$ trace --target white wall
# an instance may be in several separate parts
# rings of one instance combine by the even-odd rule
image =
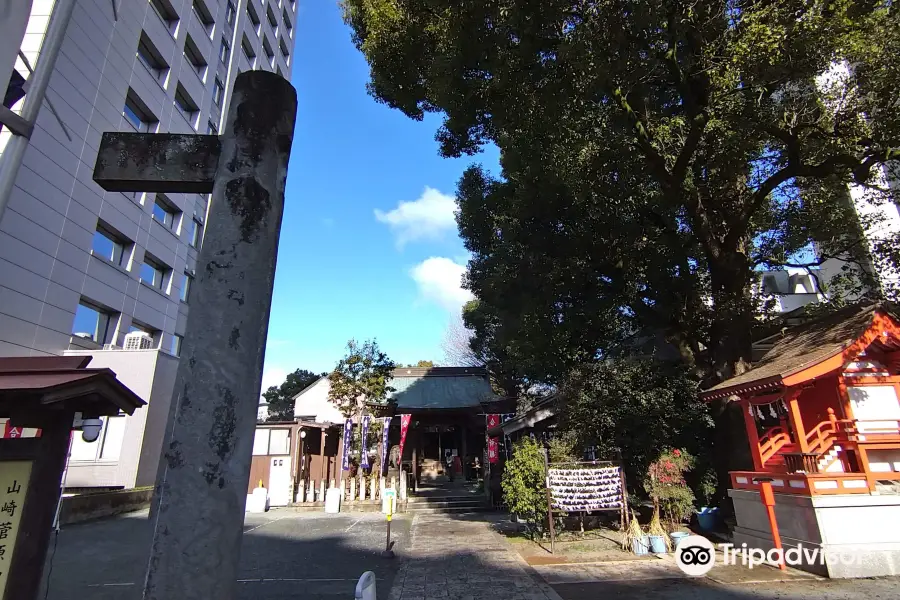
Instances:
[[[332,402],[327,399],[330,388],[330,381],[326,378],[321,378],[295,398],[294,416],[322,423],[343,423],[344,417]]]
[[[834,578],[888,576],[900,574],[900,528],[893,525],[900,522],[900,496],[891,495],[877,496],[864,494],[807,496],[775,494],[775,512],[784,549],[800,545],[811,550],[819,548],[825,551],[827,556],[826,565],[806,565],[804,569]],[[733,501],[737,526],[734,530],[734,545],[745,543],[751,548],[772,549],[772,540],[765,508],[761,503],[758,492],[732,489],[729,494]],[[846,563],[842,563],[839,557],[845,557]]]
[[[70,462],[65,483],[66,487],[103,487],[120,486],[131,488],[137,485],[151,485],[155,477],[165,424],[167,420],[178,359],[158,350],[126,351],[125,350],[86,352],[67,352],[68,355],[89,355],[93,357],[87,368],[108,368],[115,372],[119,380],[148,404],[138,409],[132,415],[124,417],[125,427],[118,453],[111,452],[108,458],[101,454],[102,445],[96,442],[89,445],[76,435],[73,442],[73,456]]]

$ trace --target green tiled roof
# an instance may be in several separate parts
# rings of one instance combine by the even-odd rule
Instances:
[[[491,389],[489,381],[483,369],[446,368],[437,367],[433,368],[404,368],[396,369],[390,384],[396,390],[389,395],[396,401],[398,410],[416,409],[427,410],[478,407],[480,403],[498,399]]]

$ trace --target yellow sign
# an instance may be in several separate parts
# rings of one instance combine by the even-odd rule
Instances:
[[[12,559],[31,472],[32,466],[32,461],[0,461],[0,598],[6,598],[5,591],[9,569]]]

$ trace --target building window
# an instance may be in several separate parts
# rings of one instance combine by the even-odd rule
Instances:
[[[195,217],[192,221],[191,232],[191,236],[190,245],[194,247],[199,249],[202,242],[203,234],[203,224]]]
[[[209,10],[203,0],[193,0],[192,10],[194,14],[207,33],[211,37],[214,25],[214,20]]]
[[[193,278],[189,273],[184,273],[181,283],[180,296],[180,300],[185,303],[189,303],[191,288],[193,284]]]
[[[102,437],[102,441],[100,445],[100,460],[109,460],[113,461],[119,459],[125,436],[127,421],[124,415],[107,417],[103,418],[104,424]]]
[[[267,19],[273,31],[273,32],[277,32],[278,23],[276,16],[273,11],[271,5],[268,5],[266,11]]]
[[[244,35],[241,45],[242,50],[245,56],[249,62],[252,67],[254,60],[255,56],[255,52],[249,40]]]
[[[159,81],[164,81],[169,68],[158,49],[153,45],[146,33],[142,32],[139,42],[136,56],[149,72]]]
[[[131,126],[138,132],[147,133],[155,132],[156,126],[158,121],[141,101],[133,91],[129,89],[123,109],[123,115]]]
[[[167,198],[161,194],[157,194],[152,211],[152,217],[157,221],[172,230],[176,230],[180,219],[181,211]]]
[[[207,135],[218,135],[218,130],[215,124],[210,120],[208,123],[207,128],[207,132],[206,130]]]
[[[273,64],[273,60],[275,55],[267,37],[263,38],[263,49],[266,56],[268,64],[271,65]]]
[[[284,27],[287,31],[289,36],[292,35],[292,26],[290,18],[287,12],[284,8],[282,16],[282,20]]]
[[[216,77],[214,82],[213,95],[213,101],[216,106],[221,106],[224,96],[224,86],[218,77]]]
[[[162,336],[160,331],[137,321],[132,321],[132,324],[129,328],[128,333],[142,332],[150,336],[152,340],[152,348],[160,348],[160,341]]]
[[[159,17],[165,24],[170,33],[174,33],[177,28],[179,19],[177,13],[169,0],[150,0],[150,3]]]
[[[204,79],[207,69],[208,64],[205,58],[199,48],[191,37],[188,35],[185,42],[184,55],[202,81]]]
[[[148,254],[146,254],[140,270],[140,280],[144,283],[159,290],[164,290],[166,286],[167,273],[170,271],[164,264]]]
[[[92,253],[93,255],[104,259],[117,266],[126,266],[131,243],[119,234],[114,232],[110,227],[99,221],[94,235],[92,245]]]
[[[279,44],[281,52],[286,61],[288,60],[289,55],[289,51],[283,37],[279,39]]]
[[[179,83],[176,89],[175,96],[175,102],[176,106],[191,126],[196,129],[196,123],[199,112],[199,107],[190,97],[184,87]]]
[[[230,56],[230,44],[224,36],[221,41],[219,56],[220,62],[224,64],[228,63]]]
[[[253,5],[253,0],[248,0],[247,7],[247,13],[250,21],[254,30],[258,35],[260,27],[260,19]]]
[[[173,335],[171,340],[169,353],[177,357],[181,356],[181,352],[183,341],[183,336],[175,334]]]
[[[82,299],[76,309],[75,316],[73,323],[72,334],[77,337],[92,340],[98,344],[106,344],[111,332],[111,325],[114,321],[114,313],[108,310]]]
[[[229,0],[227,4],[225,18],[226,22],[229,26],[233,26],[234,24],[236,13],[236,8],[233,2]]]

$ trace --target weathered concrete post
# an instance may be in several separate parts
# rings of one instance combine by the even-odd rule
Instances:
[[[286,80],[272,73],[253,71],[239,75],[235,84],[215,173],[210,213],[199,258],[191,312],[175,385],[173,414],[164,447],[165,464],[161,467],[154,507],[153,538],[143,600],[230,600],[234,597],[251,456],[284,199],[284,191],[296,112],[296,92]]]

